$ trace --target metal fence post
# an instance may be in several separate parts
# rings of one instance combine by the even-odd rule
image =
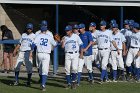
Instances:
[[[123,6],[121,6],[120,11],[120,29],[124,28],[123,27]]]
[[[54,62],[53,67],[53,74],[55,75],[57,73],[58,67],[58,47],[57,47],[55,48],[54,49],[54,55],[53,56],[54,60],[53,64]],[[59,17],[59,5],[57,3],[56,8],[56,33],[58,33],[58,27],[59,23],[58,25]]]

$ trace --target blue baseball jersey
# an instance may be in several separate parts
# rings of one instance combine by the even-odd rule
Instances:
[[[85,31],[85,33],[83,34],[79,34],[80,37],[83,43],[83,48],[86,48],[90,42],[90,41],[94,41],[93,40],[91,33],[92,32]],[[85,54],[84,52],[84,56],[88,56],[92,55],[92,46],[90,46],[86,52]]]

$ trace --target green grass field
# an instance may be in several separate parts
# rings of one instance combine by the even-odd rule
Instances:
[[[97,84],[95,82],[95,84],[91,86],[92,85],[89,85],[87,81],[83,81],[81,82],[81,86],[76,89],[65,89],[64,87],[65,83],[64,79],[56,78],[52,78],[54,79],[48,79],[47,84],[46,91],[43,93],[140,93],[140,83],[121,82],[115,83],[107,83],[101,84],[103,85]],[[26,82],[25,78],[20,78],[20,85],[18,86],[12,86],[8,85],[15,79],[12,77],[0,77],[0,93],[40,93],[44,92],[40,90],[40,84],[37,83],[38,79],[39,78],[34,78],[32,79],[32,83],[31,87],[25,87],[25,80]]]

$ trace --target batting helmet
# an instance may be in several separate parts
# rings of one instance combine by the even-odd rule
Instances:
[[[73,29],[78,29],[79,27],[76,23],[73,27]]]
[[[112,24],[112,28],[118,28],[118,24],[114,23]]]
[[[80,25],[79,23],[79,29],[84,28],[85,28],[85,24],[81,23]]]
[[[33,24],[31,23],[29,23],[26,25],[26,29],[32,29],[33,31]]]
[[[95,22],[91,22],[89,26],[91,26],[95,27],[96,25],[96,23]]]
[[[124,25],[128,25],[129,24],[129,20],[127,19],[125,20],[124,21]]]
[[[48,24],[49,23],[45,20],[44,19],[41,23],[42,26],[47,26]]]
[[[100,26],[106,26],[107,25],[106,20],[105,22],[104,20],[100,22]]]
[[[117,23],[115,19],[112,19],[110,22],[110,24]]]
[[[65,31],[69,31],[72,30],[72,26],[68,25],[65,27]]]
[[[40,30],[42,31],[40,32],[43,32],[47,30],[47,27],[45,26],[41,26]]]

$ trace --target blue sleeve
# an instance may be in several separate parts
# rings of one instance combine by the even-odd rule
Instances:
[[[80,50],[84,48],[83,44],[80,45]]]
[[[88,32],[88,37],[89,41],[93,41],[93,38],[90,32]]]
[[[31,46],[31,50],[34,51],[34,48],[37,46],[33,43]]]

